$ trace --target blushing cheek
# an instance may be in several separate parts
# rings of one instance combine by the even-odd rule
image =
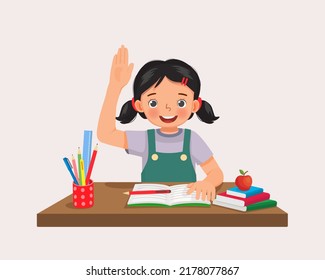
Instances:
[[[178,109],[177,113],[179,121],[180,120],[186,121],[189,118],[190,112],[184,108],[185,109]]]
[[[159,116],[158,110],[156,109],[149,109],[146,114],[146,117],[151,120],[154,120],[158,118]]]

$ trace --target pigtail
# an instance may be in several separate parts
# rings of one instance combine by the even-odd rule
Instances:
[[[137,114],[137,111],[135,111],[132,105],[132,100],[128,101],[122,106],[120,113],[118,117],[116,117],[116,120],[120,121],[123,124],[129,123],[133,121],[135,118]]]
[[[215,116],[211,105],[206,101],[202,100],[202,104],[201,107],[196,113],[199,119],[204,122],[207,123],[211,124],[212,123],[219,118],[219,116]]]

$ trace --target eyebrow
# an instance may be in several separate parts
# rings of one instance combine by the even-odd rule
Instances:
[[[179,93],[177,94],[186,96],[188,95],[183,93]]]
[[[148,97],[152,95],[155,95],[157,93],[151,93],[146,96]]]

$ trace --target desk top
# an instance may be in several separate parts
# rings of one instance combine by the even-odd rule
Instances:
[[[93,208],[79,209],[74,208],[72,201],[72,194],[37,214],[37,226],[42,227],[71,227],[110,226],[118,227],[167,226],[179,227],[190,226],[217,226],[240,227],[259,226],[282,227],[288,226],[288,214],[279,208],[275,207],[248,212],[242,212],[217,206],[212,204],[211,207],[180,207],[172,208],[150,207],[137,207],[135,208],[127,207],[128,196],[122,193],[130,190],[134,187],[134,182],[96,182],[94,188],[94,196],[95,200]],[[225,191],[229,188],[235,185],[231,182],[225,182],[217,188],[217,193]]]

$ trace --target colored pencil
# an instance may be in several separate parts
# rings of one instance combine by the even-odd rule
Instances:
[[[79,181],[78,172],[78,171],[75,158],[74,157],[72,153],[72,160],[71,158],[74,172],[74,174],[77,180]]]
[[[97,143],[93,151],[90,163],[87,174],[86,179],[86,184],[88,185],[89,183],[92,171],[96,157],[98,149],[98,145]]]
[[[80,179],[81,185],[83,185],[84,187],[85,183],[85,177],[84,162],[82,158],[80,161],[81,175]]]
[[[130,195],[134,195],[151,194],[156,194],[171,193],[171,190],[145,190],[141,191],[131,191],[125,192],[122,194]]]
[[[71,164],[68,158],[64,157],[66,158],[63,158],[63,160],[70,174],[73,179],[73,180],[76,185],[80,185],[79,184],[74,174],[73,173]]]
[[[81,184],[81,167],[80,163],[81,159],[81,151],[79,146],[78,149],[78,162],[79,172],[79,176],[80,186]]]

